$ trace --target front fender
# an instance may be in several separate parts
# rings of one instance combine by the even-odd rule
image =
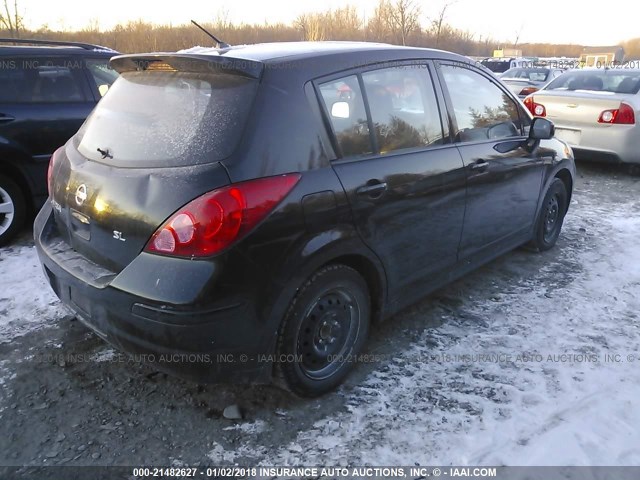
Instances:
[[[569,181],[571,187],[568,191],[568,207],[571,201],[573,185],[575,184],[576,170],[575,162],[572,150],[568,145],[561,141],[554,138],[554,139],[541,143],[540,148],[545,159],[544,164],[544,175],[535,218],[537,219],[539,215],[545,195],[552,181],[557,177]]]

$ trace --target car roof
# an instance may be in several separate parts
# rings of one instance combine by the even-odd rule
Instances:
[[[0,56],[20,56],[24,55],[33,56],[50,56],[61,55],[84,56],[101,56],[110,57],[118,54],[118,52],[100,49],[89,50],[78,47],[45,47],[23,46],[4,46],[0,45]]]
[[[426,52],[430,53],[432,57],[453,59],[470,63],[469,59],[463,56],[440,50],[401,46],[381,43],[338,41],[323,41],[321,42],[286,42],[266,43],[234,46],[223,49],[200,47],[195,47],[177,52],[182,54],[189,53],[204,55],[213,55],[231,57],[269,63],[294,59],[299,60],[330,56],[339,56],[354,57],[362,53],[387,52],[393,51],[399,53],[415,54],[419,57],[424,57]]]
[[[0,38],[0,55],[8,55],[12,56],[17,55],[81,55],[111,56],[120,53],[112,49],[98,45],[76,42],[68,42],[52,40]]]

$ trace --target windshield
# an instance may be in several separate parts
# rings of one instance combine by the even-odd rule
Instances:
[[[547,86],[546,90],[571,91],[580,90],[597,91],[627,94],[637,94],[640,88],[640,71],[603,70],[601,71],[583,71],[567,72],[554,80]]]
[[[171,166],[190,165],[221,160],[230,155],[236,147],[245,124],[257,87],[257,81],[233,75],[223,74],[153,71],[149,72],[128,72],[119,77],[76,135],[75,142],[80,153],[89,159],[119,166]]]
[[[543,68],[514,68],[507,70],[503,75],[502,73],[501,78],[506,79],[520,79],[537,82],[542,82],[546,81],[549,75],[550,70]]]

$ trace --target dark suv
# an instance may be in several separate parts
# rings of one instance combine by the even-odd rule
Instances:
[[[117,72],[109,68],[108,60],[118,52],[100,46],[87,44],[32,40],[0,39],[0,245],[6,244],[20,229],[31,212],[39,210],[46,198],[46,173],[50,157],[54,150],[64,143],[75,133],[98,101],[117,77]]]
[[[338,42],[268,44],[163,54],[128,55],[113,58],[110,65],[122,74],[79,131],[51,160],[50,197],[35,221],[35,241],[47,277],[56,294],[101,338],[165,370],[202,381],[264,381],[273,378],[300,395],[318,395],[337,386],[360,357],[370,325],[384,319],[459,276],[525,243],[542,251],[555,245],[570,201],[575,170],[571,149],[553,137],[553,123],[541,118],[533,119],[507,88],[464,57],[440,51],[375,44]]]

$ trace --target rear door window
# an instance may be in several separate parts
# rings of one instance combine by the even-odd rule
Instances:
[[[518,106],[504,91],[486,77],[466,67],[453,65],[442,65],[441,69],[448,92],[452,103],[457,124],[456,140],[460,142],[477,141],[521,136],[522,132],[523,122]]]
[[[89,159],[119,166],[172,166],[189,165],[219,161],[231,155],[237,146],[247,120],[257,88],[257,81],[231,74],[198,73],[167,71],[149,71],[145,72],[128,72],[120,75],[89,117],[74,139],[81,154]]]
[[[82,62],[77,60],[59,57],[43,58],[11,58],[0,60],[0,102],[9,103],[45,104],[50,103],[71,103],[87,101],[83,86],[84,78]]]
[[[349,157],[369,154],[373,152],[367,118],[362,94],[357,76],[353,75],[321,84],[319,88],[325,106],[339,147],[343,157]]]
[[[399,150],[424,147],[431,145],[442,143],[443,133],[436,97],[428,71],[424,68],[397,67],[366,72],[362,75],[379,151],[383,154]]]

